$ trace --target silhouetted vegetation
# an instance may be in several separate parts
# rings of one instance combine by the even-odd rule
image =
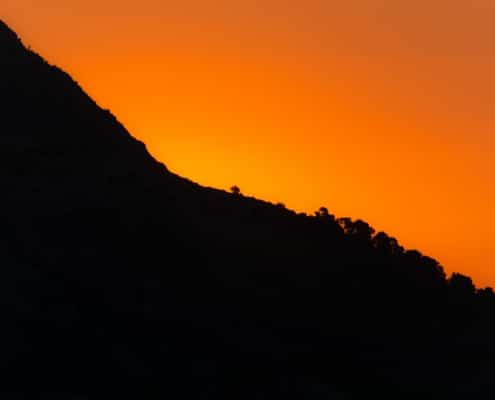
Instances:
[[[1,397],[7,399],[260,399],[483,399],[495,397],[495,347],[495,296],[491,288],[476,289],[470,278],[457,273],[447,278],[437,261],[414,250],[405,250],[396,239],[374,229],[361,219],[337,218],[323,206],[311,216],[242,195],[236,185],[229,192],[204,188],[171,173],[148,154],[143,144],[134,139],[109,112],[98,107],[70,77],[23,47],[14,33],[0,22],[0,184],[0,296],[3,321],[0,344]]]
[[[241,192],[239,187],[235,185],[230,188],[231,193],[238,196],[241,195]]]

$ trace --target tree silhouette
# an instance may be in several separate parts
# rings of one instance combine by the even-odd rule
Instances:
[[[404,248],[399,245],[398,241],[394,238],[389,236],[384,232],[378,232],[373,236],[372,240],[373,246],[382,252],[386,254],[400,254],[404,252]]]
[[[335,222],[335,216],[332,214],[330,214],[327,208],[322,206],[317,211],[316,210],[314,214],[316,218],[321,220],[333,223]]]
[[[459,273],[453,273],[448,281],[449,287],[455,292],[462,296],[471,295],[475,294],[475,287],[470,277],[468,277]]]
[[[361,240],[365,242],[371,242],[372,235],[374,234],[375,230],[365,222],[359,219],[355,221],[347,217],[337,218],[337,222],[343,229],[345,234]]]

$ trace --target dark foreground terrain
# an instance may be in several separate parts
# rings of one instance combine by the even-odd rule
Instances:
[[[148,154],[143,144],[133,138],[109,111],[99,108],[68,75],[25,48],[11,30],[0,21],[0,399],[287,399],[495,399],[495,297],[491,289],[476,289],[469,278],[457,273],[447,279],[438,262],[417,252],[403,249],[394,239],[381,232],[377,233],[364,221],[333,217],[324,207],[311,217],[235,193],[201,187],[172,173]]]

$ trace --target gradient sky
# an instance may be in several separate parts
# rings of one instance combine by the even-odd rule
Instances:
[[[259,1],[156,0],[124,1],[104,0],[2,0],[1,17],[36,51],[71,74],[102,107],[111,109],[133,134],[147,144],[149,151],[175,172],[206,185],[225,189],[236,183],[244,193],[275,202],[282,201],[290,208],[310,213],[323,205],[336,215],[360,218],[398,238],[404,246],[416,248],[440,261],[448,272],[457,271],[471,275],[477,284],[495,286],[495,264],[491,258],[495,249],[495,175],[495,2],[491,0],[267,0]]]

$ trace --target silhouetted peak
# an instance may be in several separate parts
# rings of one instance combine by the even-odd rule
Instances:
[[[22,45],[21,41],[17,35],[6,23],[1,20],[0,21],[0,45],[2,49],[2,50],[6,47],[22,47]]]
[[[125,128],[109,110],[100,108],[67,73],[49,63],[39,55],[25,47],[18,36],[4,22],[0,21],[0,107],[2,111],[2,120],[0,134],[0,143],[5,169],[18,169],[18,165],[23,165],[24,176],[29,173],[34,174],[48,166],[63,163],[71,165],[79,171],[87,175],[89,164],[93,165],[95,173],[144,175],[153,170],[162,173],[166,169],[151,157],[143,144],[131,136]]]

